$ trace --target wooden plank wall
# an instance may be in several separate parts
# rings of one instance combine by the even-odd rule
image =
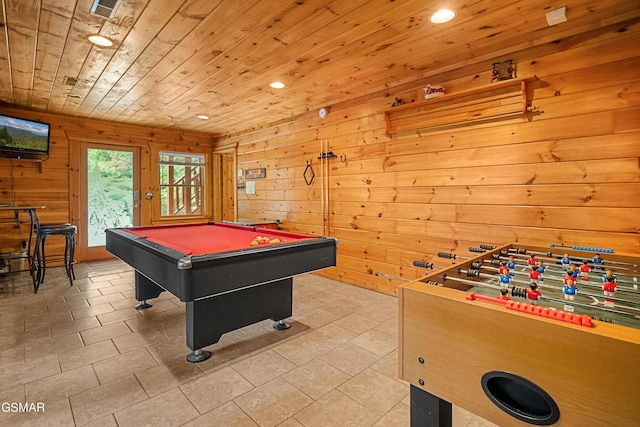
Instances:
[[[152,147],[169,150],[196,146],[205,147],[206,151],[211,150],[212,140],[210,135],[201,133],[169,130],[102,121],[98,120],[31,112],[0,106],[0,114],[40,121],[51,124],[50,145],[50,155],[48,159],[41,162],[24,159],[19,160],[0,157],[0,202],[22,205],[44,205],[47,209],[39,210],[39,216],[42,222],[67,222],[78,223],[78,219],[71,216],[70,204],[78,197],[70,189],[79,187],[73,180],[75,175],[70,163],[70,151],[78,148],[75,144],[81,141],[141,147],[141,195],[150,190],[157,192],[157,181],[151,178],[151,160],[150,154]],[[20,249],[21,239],[28,238],[28,228],[24,223],[19,231],[14,224],[2,222],[0,226],[0,249],[4,252],[14,252]],[[142,200],[141,205],[141,220],[143,224],[151,224],[151,209],[150,202]],[[59,249],[52,240],[50,254]]]
[[[326,234],[339,238],[338,267],[322,273],[331,278],[392,294],[402,281],[389,278],[414,279],[425,272],[412,266],[412,260],[423,260],[446,266],[451,263],[435,256],[440,250],[469,256],[468,246],[517,242],[546,247],[553,243],[614,249],[619,253],[640,254],[640,55],[640,22],[636,21],[595,29],[582,35],[537,46],[438,73],[394,88],[331,106],[328,117],[322,121],[314,110],[293,121],[220,138],[216,143],[218,148],[237,147],[239,169],[266,167],[268,177],[255,181],[256,195],[238,193],[238,215],[243,218],[283,220],[283,229],[319,235]],[[425,85],[443,85],[449,93],[489,84],[491,63],[513,58],[519,78],[535,75],[540,79],[530,87],[535,113],[526,118],[511,118],[470,126],[462,125],[438,131],[423,130],[387,137],[382,110],[389,108],[395,96],[407,102],[422,99]],[[339,157],[328,161],[328,172],[323,173],[318,157],[322,151],[331,151]],[[303,175],[306,165],[311,163],[316,175],[312,185],[306,185]],[[341,76],[327,76],[328,81]],[[323,205],[329,208],[323,216]]]

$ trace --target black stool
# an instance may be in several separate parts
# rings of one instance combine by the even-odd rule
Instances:
[[[67,223],[58,223],[56,224],[39,224],[36,233],[36,238],[34,250],[34,267],[35,273],[33,277],[34,292],[37,293],[39,286],[43,283],[45,275],[47,261],[56,262],[62,261],[71,286],[73,285],[73,279],[75,279],[75,274],[73,270],[75,246],[75,236],[77,232],[77,226]],[[45,244],[47,237],[61,235],[65,237],[65,250],[63,256],[57,255],[51,255],[47,256],[45,253]]]

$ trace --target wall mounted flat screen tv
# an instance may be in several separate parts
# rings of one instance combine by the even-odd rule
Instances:
[[[22,158],[38,158],[49,154],[49,147],[50,125],[44,123],[2,115],[0,115],[0,156]]]

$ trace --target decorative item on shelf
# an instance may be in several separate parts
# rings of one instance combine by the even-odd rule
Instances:
[[[426,99],[430,99],[445,95],[445,89],[443,86],[437,85],[432,85],[428,84],[424,89],[425,94],[424,98]]]
[[[398,98],[396,97],[391,105],[391,107],[394,107],[405,104],[404,103],[404,101],[400,98]]]
[[[507,80],[515,78],[515,70],[513,66],[513,60],[512,59],[504,61],[493,63],[492,66],[493,67],[491,75],[491,83],[499,81]]]
[[[309,186],[313,183],[315,176],[315,174],[311,164],[308,160],[307,164],[305,169],[303,173],[303,176],[307,185],[308,186]]]

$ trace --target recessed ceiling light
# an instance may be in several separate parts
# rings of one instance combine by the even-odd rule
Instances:
[[[81,95],[72,93],[67,93],[66,96],[72,98],[81,98]]]
[[[203,120],[208,120],[209,118],[209,116],[207,115],[201,114],[196,116],[198,117],[196,118]]]
[[[281,82],[276,82],[278,81],[270,83],[270,87],[278,89],[280,89],[285,87],[285,84]]]
[[[100,35],[90,35],[89,37],[88,35],[88,40],[95,45],[103,47],[111,47],[114,43],[109,39]]]
[[[437,24],[445,23],[451,21],[455,16],[455,12],[451,10],[447,9],[441,9],[433,14],[430,18],[430,21]]]

